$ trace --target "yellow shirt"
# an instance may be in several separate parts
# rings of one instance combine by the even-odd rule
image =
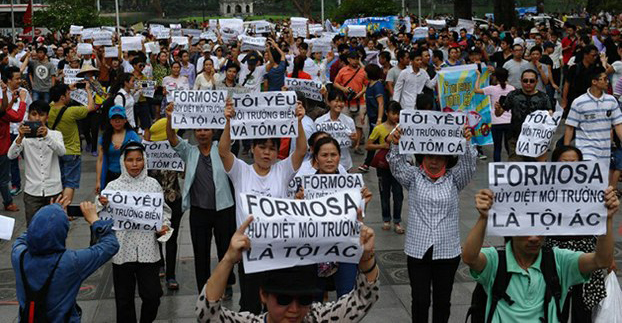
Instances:
[[[381,145],[385,143],[385,139],[390,133],[393,129],[383,123],[374,127],[371,134],[369,137],[374,143],[377,139]]]

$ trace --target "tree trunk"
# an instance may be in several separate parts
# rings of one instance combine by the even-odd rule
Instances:
[[[311,18],[311,0],[293,0],[292,2],[302,17]]]
[[[537,0],[536,5],[538,14],[544,14],[545,10],[544,5],[544,0]]]
[[[505,30],[509,30],[510,26],[516,26],[517,20],[517,15],[515,9],[514,1],[500,0],[494,0],[494,21],[496,25],[501,26],[503,23]]]
[[[468,20],[472,19],[472,0],[454,0],[454,14],[455,18],[470,19]]]
[[[161,18],[163,13],[163,11],[160,0],[152,0],[151,4],[158,18]]]

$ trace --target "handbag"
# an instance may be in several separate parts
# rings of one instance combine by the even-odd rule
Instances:
[[[387,155],[389,151],[389,149],[383,148],[384,149],[379,149],[375,154],[371,162],[371,166],[376,168],[379,169],[390,169],[389,164],[386,158]]]

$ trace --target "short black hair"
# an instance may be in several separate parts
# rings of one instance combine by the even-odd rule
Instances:
[[[369,65],[365,66],[365,71],[367,75],[367,78],[371,81],[373,81],[381,79],[383,75],[383,71],[382,70],[378,65],[374,64],[367,64]]]
[[[9,79],[12,79],[15,73],[17,73],[21,75],[20,69],[18,67],[14,66],[7,66],[2,74],[2,81],[6,83]]]
[[[558,162],[561,157],[562,154],[568,151],[573,151],[578,155],[579,159],[579,161],[583,161],[583,155],[580,149],[577,148],[573,146],[562,145],[555,148],[553,152],[552,151],[551,160],[553,162]]]
[[[536,80],[538,80],[538,73],[533,69],[528,69],[524,71],[521,74],[521,79],[523,78],[526,73],[533,73],[535,76]]]
[[[62,96],[66,95],[69,90],[69,86],[65,84],[59,83],[55,84],[50,90],[50,100],[53,102],[57,102]]]
[[[397,51],[396,57],[398,61],[405,57],[409,55],[409,53],[405,50],[401,49]]]
[[[44,100],[38,99],[40,100],[37,100],[33,101],[29,107],[29,113],[31,112],[35,112],[40,115],[43,114],[48,114],[50,109],[49,103]]]
[[[252,145],[253,147],[259,145],[264,144],[268,142],[272,142],[272,143],[276,148],[277,152],[279,150],[280,146],[280,138],[254,138],[256,139],[252,139]]]
[[[380,51],[379,57],[383,57],[386,61],[390,61],[391,60],[391,56],[390,52],[386,51],[382,51],[381,53]]]
[[[399,102],[395,101],[390,101],[387,106],[385,111],[386,113],[391,112],[397,113],[399,114],[402,109],[401,105]]]
[[[432,55],[433,58],[436,58],[442,61],[444,59],[444,55],[442,51],[440,50],[433,50]]]
[[[319,139],[315,144],[313,148],[313,157],[317,156],[322,146],[328,144],[333,144],[336,148],[340,156],[341,154],[341,149],[338,141],[332,137],[330,136],[328,137],[324,137]]]
[[[540,52],[541,55],[542,53],[542,48],[539,46],[535,46],[531,48],[530,53],[533,53],[535,51]]]
[[[312,149],[318,137],[323,135],[330,136],[330,134],[326,132],[322,131],[316,131],[309,137],[307,141],[308,147],[310,147],[312,151]]]

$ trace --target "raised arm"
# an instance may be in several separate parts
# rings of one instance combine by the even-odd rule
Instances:
[[[458,162],[452,170],[454,177],[454,181],[457,188],[459,192],[469,183],[472,178],[474,174],[476,169],[477,153],[476,149],[471,143],[472,134],[470,129],[465,124],[464,131],[464,136],[466,140],[466,150],[464,155],[459,156]]]
[[[172,147],[176,147],[179,143],[179,139],[172,127],[172,115],[174,107],[174,102],[169,102],[166,108],[167,121],[166,122],[166,131],[167,139]]]
[[[233,104],[231,99],[228,99],[225,110],[225,115],[226,121],[225,126],[218,145],[219,153],[224,167],[226,172],[230,171],[235,161],[235,155],[231,151],[230,121],[230,120],[234,115],[235,111],[234,110]]]
[[[297,101],[296,109],[296,113],[298,124],[298,135],[296,139],[296,147],[293,153],[291,158],[293,170],[297,171],[299,169],[306,154],[307,148],[307,141],[302,120],[305,115],[305,110],[303,106],[301,101]]]
[[[605,204],[607,208],[607,230],[605,236],[598,236],[595,252],[582,254],[579,259],[579,269],[582,274],[587,274],[599,269],[607,268],[611,265],[613,258],[614,245],[613,226],[613,217],[618,210],[619,206],[619,201],[614,190],[610,185],[605,191]]]
[[[479,218],[469,233],[465,242],[463,249],[462,257],[465,264],[472,270],[478,273],[482,272],[486,266],[487,260],[484,254],[480,252],[485,238],[488,214],[493,202],[493,192],[488,189],[482,189],[475,196],[476,207],[479,212]]]

